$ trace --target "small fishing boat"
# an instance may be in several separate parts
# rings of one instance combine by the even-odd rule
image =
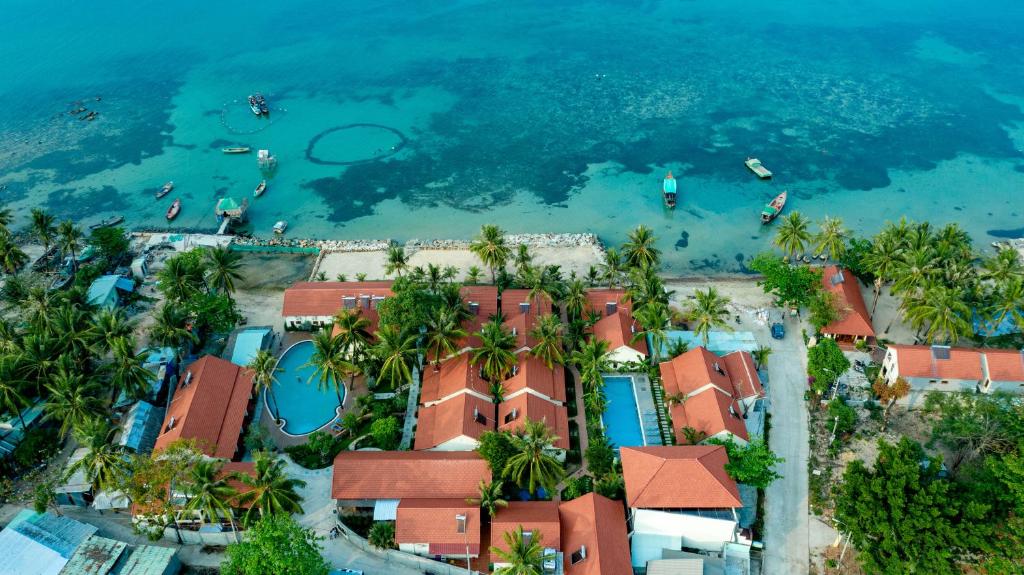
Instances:
[[[257,102],[260,109],[261,114],[265,115],[269,115],[269,108],[266,102],[265,97],[261,94],[257,93],[256,96]]]
[[[221,149],[224,154],[244,154],[250,152],[250,147],[226,147]]]
[[[168,181],[170,182],[165,183],[162,187],[154,196],[158,199],[162,198],[173,190],[174,185],[173,181]]]
[[[276,168],[276,157],[270,154],[269,150],[260,149],[257,154],[258,165],[260,169],[270,171]]]
[[[765,168],[757,158],[747,158],[745,161],[745,165],[761,179],[770,179],[772,176],[772,172]]]
[[[73,274],[67,273],[62,273],[55,276],[50,285],[48,290],[53,291],[62,289],[68,285],[74,277]]]
[[[255,115],[260,116],[262,112],[258,99],[253,95],[248,95],[248,102],[252,111]]]
[[[166,219],[169,221],[173,220],[179,214],[181,207],[181,202],[180,198],[175,200],[167,211],[166,215]]]
[[[254,191],[254,197],[259,197],[265,192],[267,185],[265,178],[257,185]]]
[[[273,232],[276,234],[283,234],[287,228],[287,222],[282,220],[277,222],[273,227]]]
[[[666,207],[672,209],[676,206],[677,182],[670,170],[663,180],[663,194]]]
[[[783,191],[764,207],[761,214],[762,224],[767,224],[774,220],[781,212],[785,205],[787,198],[787,191]]]
[[[118,215],[107,219],[95,224],[89,226],[90,230],[94,230],[113,226],[118,224],[124,221],[124,217],[122,215]]]

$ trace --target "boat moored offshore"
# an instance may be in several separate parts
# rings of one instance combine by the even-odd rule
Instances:
[[[745,165],[761,179],[770,179],[773,173],[763,166],[759,159],[755,158],[747,158],[745,161]]]
[[[261,107],[259,101],[255,95],[248,95],[248,101],[251,110],[255,115],[260,116],[262,113]]]
[[[287,228],[288,225],[286,221],[282,220],[275,223],[273,227],[273,232],[276,234],[283,234]]]
[[[787,198],[787,191],[783,191],[763,208],[761,215],[762,224],[767,224],[774,220],[781,212],[785,205]]]
[[[166,220],[170,221],[177,217],[180,211],[181,207],[181,201],[178,197],[172,204],[168,210],[166,214]]]
[[[677,181],[670,170],[663,180],[663,193],[665,205],[671,209],[676,206],[677,188]]]
[[[174,181],[170,181],[165,183],[157,193],[156,191],[155,198],[159,199],[165,196],[172,191],[174,187]]]
[[[267,185],[267,181],[264,179],[258,184],[254,190],[254,197],[259,197],[265,192]]]
[[[243,147],[227,147],[221,149],[224,154],[243,154],[251,152],[249,147]]]
[[[125,218],[121,215],[117,215],[109,218],[98,223],[89,226],[90,230],[94,230],[113,226],[119,224],[123,222]]]

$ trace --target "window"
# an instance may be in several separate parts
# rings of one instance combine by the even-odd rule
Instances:
[[[531,305],[529,302],[524,302],[519,304],[519,309],[521,313],[527,313],[530,311]]]
[[[522,539],[524,546],[528,546],[532,540],[532,531],[523,531]]]
[[[614,315],[617,311],[617,302],[606,302],[606,316]]]
[[[468,306],[471,314],[475,315],[479,315],[480,309],[480,304],[476,302],[469,302]]]
[[[466,533],[467,521],[467,516],[460,514],[455,516],[456,522],[456,532],[460,534]]]
[[[571,564],[575,565],[583,561],[586,557],[586,547],[581,545],[581,548],[571,554]]]
[[[948,384],[950,383],[949,380],[943,380],[939,383],[944,384]]]
[[[343,307],[346,309],[354,309],[356,306],[356,301],[355,297],[349,296],[345,296],[347,297],[343,297]]]
[[[476,408],[474,408],[474,421],[479,424],[486,425],[486,419],[484,415]]]
[[[504,417],[504,423],[507,424],[513,421],[517,418],[518,414],[518,408],[514,408]]]

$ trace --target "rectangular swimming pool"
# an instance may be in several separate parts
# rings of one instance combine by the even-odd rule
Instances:
[[[604,376],[606,398],[608,402],[606,410],[603,416],[603,421],[608,437],[616,447],[646,446],[645,436],[642,429],[634,388],[633,378],[629,376]]]

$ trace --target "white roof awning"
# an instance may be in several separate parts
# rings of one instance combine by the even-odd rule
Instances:
[[[397,519],[397,510],[400,500],[398,499],[379,499],[375,501],[373,517],[373,521],[392,521]]]

